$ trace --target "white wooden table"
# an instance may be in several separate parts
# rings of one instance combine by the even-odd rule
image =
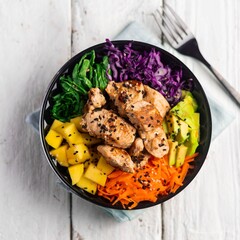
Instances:
[[[111,39],[131,21],[142,23],[154,33],[161,36],[151,15],[162,3],[158,0],[147,1],[141,0],[107,0],[103,1],[91,0],[21,0],[5,1],[1,0],[0,5],[0,105],[1,115],[0,124],[1,128],[0,135],[0,240],[13,240],[61,240],[129,239],[136,240],[144,239],[183,240],[236,240],[240,238],[240,111],[230,99],[215,93],[216,80],[198,61],[179,55],[164,43],[165,47],[181,59],[195,74],[204,85],[206,92],[211,92],[213,96],[235,113],[236,117],[229,127],[222,132],[212,144],[206,162],[198,175],[188,188],[173,199],[160,206],[147,209],[143,214],[130,222],[118,223],[95,206],[70,194],[56,183],[57,178],[42,157],[39,137],[25,122],[26,115],[40,106],[46,87],[57,70],[73,55],[89,46],[104,41],[107,37]],[[240,92],[240,0],[209,0],[166,0],[188,24],[197,37],[201,49],[205,56],[226,78]]]

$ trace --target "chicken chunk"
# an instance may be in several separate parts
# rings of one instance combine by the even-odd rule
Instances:
[[[168,102],[164,97],[162,94],[146,85],[144,85],[144,93],[143,100],[148,102],[154,105],[161,115],[163,119],[168,111],[169,111],[170,107],[169,103]]]
[[[103,94],[102,95],[102,91],[98,88],[91,88],[88,93],[88,100],[86,105],[85,106],[85,112],[88,111],[90,111],[96,108],[100,108],[106,104],[106,100]]]
[[[125,110],[127,105],[130,104],[134,103],[138,101],[142,100],[144,92],[144,88],[143,84],[139,81],[135,80],[131,80],[127,81],[117,83],[112,81],[111,81],[107,84],[106,91],[110,97],[110,99],[114,101],[115,106],[117,106],[118,110],[120,116],[126,116]]]
[[[128,152],[129,152],[130,156],[137,156],[144,150],[144,146],[143,141],[141,138],[136,138],[132,145],[131,146]]]
[[[97,148],[97,149],[103,156],[106,160],[108,164],[112,165],[114,167],[121,169],[121,170],[127,172],[132,173],[134,172],[134,168],[135,166],[129,154],[123,149],[118,148],[106,145],[99,145]]]
[[[133,126],[128,123],[123,119],[114,113],[108,110],[104,109],[97,109],[87,112],[83,117],[83,123],[85,123],[86,129],[90,135],[95,137],[104,139],[106,144],[120,148],[126,148],[130,147],[135,139],[136,130]]]
[[[144,166],[148,161],[151,155],[147,152],[146,151],[144,148],[143,140],[140,138],[136,138],[129,150],[129,155],[130,155],[132,160],[137,168],[140,168]]]
[[[160,158],[167,154],[169,150],[169,147],[166,135],[162,127],[158,127],[158,128],[152,130],[147,132],[148,131],[139,131],[139,134],[142,139],[143,139],[144,145],[147,151],[154,156],[158,158]]]
[[[137,168],[141,168],[148,163],[148,161],[151,156],[147,151],[145,151],[140,153],[136,156],[131,156],[131,158],[134,163],[136,167]]]
[[[138,130],[145,131],[150,131],[155,128],[159,127],[162,121],[162,118],[159,112],[152,104],[145,101],[138,101],[127,106],[126,109],[126,113],[130,121]]]

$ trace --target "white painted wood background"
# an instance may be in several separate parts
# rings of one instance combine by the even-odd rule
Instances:
[[[25,116],[40,106],[46,87],[57,70],[73,55],[87,47],[104,41],[106,37],[112,38],[130,22],[134,20],[143,24],[154,33],[160,35],[151,15],[162,3],[157,0],[148,1],[140,0],[107,0],[103,1],[91,0],[22,0],[6,1],[0,0],[0,105],[1,115],[0,124],[1,128],[0,135],[0,240],[56,240],[66,240],[125,239],[138,240],[142,239],[185,240],[236,240],[240,238],[240,110],[223,94],[217,94],[215,89],[218,84],[210,73],[199,63],[192,59],[179,55],[166,44],[163,45],[181,59],[197,76],[207,92],[212,94],[214,98],[234,112],[236,117],[229,127],[222,132],[212,144],[206,162],[198,175],[188,188],[173,199],[160,206],[148,209],[138,217],[130,222],[118,223],[104,213],[97,207],[68,193],[56,183],[57,178],[53,173],[48,164],[42,157],[39,137],[25,122]],[[181,0],[166,0],[188,24],[197,37],[202,51],[206,57],[236,89],[240,90],[240,0]]]

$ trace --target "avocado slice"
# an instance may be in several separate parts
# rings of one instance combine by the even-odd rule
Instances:
[[[179,120],[179,127],[180,125],[179,131],[176,137],[176,140],[180,143],[182,143],[188,138],[189,134],[189,128],[188,124],[183,121],[184,120]]]
[[[179,145],[177,148],[176,159],[175,166],[178,167],[182,166],[185,160],[186,155],[187,153],[188,147],[183,145]]]
[[[182,90],[182,97],[188,101],[190,101],[193,106],[195,112],[197,110],[198,106],[196,99],[195,99],[190,91]]]
[[[200,125],[200,114],[198,113],[193,113],[193,114],[185,119],[185,122],[188,124],[191,129],[199,129]]]
[[[170,139],[168,139],[169,149],[169,165],[172,166],[176,163],[176,155],[178,143],[177,141],[174,141]]]
[[[182,101],[180,101],[177,105],[173,107],[170,111],[171,112],[183,120],[190,117],[197,109],[198,106],[196,101],[191,93],[186,91],[185,95]]]
[[[168,134],[171,139],[175,139],[175,137],[178,133],[180,127],[179,124],[179,118],[173,114],[167,114],[166,117],[167,126],[168,130]]]
[[[168,135],[168,130],[166,118],[164,118],[162,123],[163,129],[166,135],[167,133]]]
[[[185,140],[184,146],[188,147],[187,156],[190,156],[195,153],[197,148],[199,144],[198,142],[199,140],[199,133],[198,129],[191,129],[189,133],[189,137],[186,142]]]

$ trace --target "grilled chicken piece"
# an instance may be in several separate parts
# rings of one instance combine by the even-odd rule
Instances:
[[[170,107],[169,103],[168,102],[164,97],[162,94],[146,85],[144,85],[144,93],[143,100],[148,102],[152,104],[156,107],[161,115],[163,119],[168,111],[169,111]]]
[[[128,152],[129,152],[130,156],[137,156],[144,150],[144,146],[143,141],[141,138],[136,138],[132,145],[131,146]]]
[[[88,100],[86,105],[85,106],[85,112],[90,111],[96,108],[100,108],[106,104],[106,100],[103,94],[102,95],[102,91],[98,88],[91,88],[88,93]]]
[[[143,141],[141,138],[136,138],[129,150],[128,152],[137,168],[140,168],[144,166],[148,161],[151,155],[145,151]]]
[[[152,104],[142,100],[131,104],[126,107],[126,112],[128,117],[130,121],[138,130],[145,131],[150,131],[155,128],[159,127],[162,121],[162,118],[159,112]]]
[[[159,112],[154,105],[145,101],[140,101],[127,106],[126,111],[130,121],[138,130],[139,135],[144,141],[144,145],[147,151],[154,156],[159,158],[163,156],[168,153],[169,149],[167,138],[163,130],[162,125],[162,117]]]
[[[127,172],[132,173],[134,172],[134,168],[135,166],[129,154],[124,150],[119,148],[113,147],[106,145],[99,145],[97,148],[97,149],[103,156],[106,160],[106,162],[114,167],[121,169],[121,170]]]
[[[146,165],[148,161],[151,156],[147,151],[145,151],[140,153],[136,156],[131,156],[131,158],[134,163],[136,167],[137,168],[141,168],[145,165]]]
[[[144,92],[144,86],[140,81],[134,80],[131,80],[122,82],[117,83],[112,81],[110,81],[105,89],[106,91],[110,97],[110,99],[114,101],[115,106],[117,106],[119,115],[122,116],[126,116],[125,109],[128,104],[131,104],[136,102],[142,100]]]
[[[135,138],[136,133],[136,129],[122,118],[108,110],[104,109],[97,109],[87,112],[83,117],[83,124],[85,124],[86,128],[90,135],[95,137],[104,139],[106,144],[120,148],[127,148],[131,146]]]
[[[138,131],[141,138],[143,139],[144,145],[147,151],[154,156],[158,158],[160,158],[167,154],[169,150],[169,147],[166,135],[162,127],[161,126],[157,128],[147,132],[148,131]]]

